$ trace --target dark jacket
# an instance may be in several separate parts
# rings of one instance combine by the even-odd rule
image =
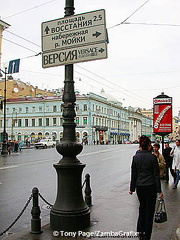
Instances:
[[[164,160],[165,158],[166,166],[168,167],[172,166],[173,157],[170,156],[170,153],[172,149],[170,146],[169,148],[165,148],[163,152]]]
[[[142,151],[133,157],[133,159],[131,169],[131,176],[130,191],[134,192],[136,188],[136,186],[145,186],[156,185],[157,194],[161,192],[161,188],[160,177],[159,168],[158,164],[157,157],[150,152],[144,150]]]

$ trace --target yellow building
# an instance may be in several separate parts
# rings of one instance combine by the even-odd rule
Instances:
[[[52,96],[56,95],[56,93],[49,90],[44,90],[38,89],[37,85],[36,87],[35,87],[29,84],[25,83],[20,80],[15,80],[10,76],[6,81],[6,85],[7,93],[6,91],[7,99],[14,98],[34,97],[47,96]],[[0,82],[0,98],[3,98],[4,96],[4,91],[5,81],[2,79]]]
[[[141,110],[142,114],[148,117],[153,118],[153,109],[148,109],[148,110],[144,108],[142,109]]]
[[[172,122],[172,133],[170,134],[170,138],[173,140],[177,139],[178,137],[179,139],[180,134],[179,130],[179,126],[178,117],[173,117]]]

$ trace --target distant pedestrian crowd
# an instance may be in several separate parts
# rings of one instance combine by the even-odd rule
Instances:
[[[20,153],[23,145],[23,142],[22,141],[10,140],[7,142],[7,149],[9,154],[13,153],[17,153],[19,151]]]

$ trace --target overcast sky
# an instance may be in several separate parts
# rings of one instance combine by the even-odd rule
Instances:
[[[178,0],[107,0],[74,0],[75,9],[75,13],[79,14],[100,9],[105,9],[106,13],[106,26],[108,30],[109,41],[108,48],[108,59],[75,64],[74,69],[75,88],[84,93],[91,91],[99,94],[103,87],[106,93],[110,94],[123,103],[123,106],[129,106],[145,108],[149,109],[152,108],[152,99],[163,92],[173,98],[174,115],[177,115],[180,108],[180,80],[180,1]],[[11,25],[8,29],[3,32],[2,59],[2,68],[8,65],[9,60],[21,58],[20,68],[20,72],[13,75],[14,79],[19,79],[24,82],[30,82],[31,84],[40,88],[55,89],[63,87],[64,73],[64,66],[53,67],[47,69],[43,69],[41,56],[34,56],[41,51],[41,23],[47,21],[64,17],[65,0],[18,0],[14,1],[10,0],[6,0],[1,2],[1,19]],[[120,24],[127,18],[126,24]]]

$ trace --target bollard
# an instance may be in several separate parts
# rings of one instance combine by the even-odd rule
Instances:
[[[92,190],[91,192],[90,181],[90,176],[91,175],[87,174],[85,176],[86,187],[85,185],[85,201],[87,206],[90,207],[92,206],[92,199],[91,194]]]
[[[41,229],[41,225],[40,212],[41,214],[40,208],[38,203],[38,199],[39,193],[38,188],[34,187],[36,188],[33,188],[32,192],[33,196],[33,206],[31,212],[32,217],[31,222],[31,231],[30,233],[34,234],[38,234],[42,233]]]

